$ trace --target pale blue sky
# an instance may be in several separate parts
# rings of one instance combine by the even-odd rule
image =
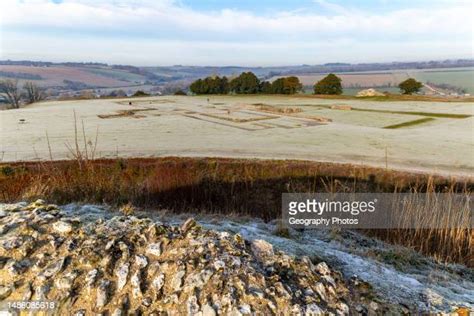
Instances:
[[[420,60],[454,58],[473,58],[473,0],[300,0],[296,1],[268,0],[251,1],[246,0],[62,0],[0,0],[0,59],[26,59],[60,61],[89,61],[141,65],[170,65],[174,64],[215,65],[246,65],[257,66],[307,64],[317,64],[329,62],[374,62]]]

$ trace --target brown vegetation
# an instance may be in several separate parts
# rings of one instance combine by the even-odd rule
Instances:
[[[301,192],[343,193],[395,193],[399,192],[432,193],[459,193],[470,195],[474,186],[473,178],[459,179],[343,164],[283,160],[253,160],[216,158],[167,158],[95,159],[98,131],[94,143],[86,140],[83,121],[82,126],[83,145],[81,145],[76,115],[74,111],[75,143],[66,145],[74,159],[65,161],[53,161],[50,148],[50,162],[21,162],[10,164],[0,164],[0,201],[9,202],[42,198],[58,203],[82,202],[111,204],[121,208],[123,213],[133,213],[135,206],[162,208],[178,212],[210,212],[214,213],[248,215],[268,220],[281,218],[281,194]],[[449,215],[442,218],[441,228],[419,229],[381,229],[363,230],[367,234],[397,244],[401,244],[443,261],[459,262],[474,267],[472,251],[474,244],[474,232],[471,221],[470,207],[458,211],[457,218],[462,218],[463,227],[454,229],[450,226]],[[440,227],[438,219],[433,216],[423,220],[427,227]],[[401,221],[409,220],[417,210],[412,208]]]
[[[18,163],[0,166],[0,192],[1,200],[9,202],[27,199],[45,198],[56,203],[83,202],[112,204],[117,206],[130,205],[157,208],[164,208],[176,211],[229,213],[255,216],[268,220],[281,217],[281,194],[285,192],[406,192],[410,191],[425,192],[471,192],[473,185],[472,181],[456,181],[444,178],[350,165],[295,161],[271,161],[255,160],[188,158],[89,160],[85,162],[84,155],[75,161],[37,162]],[[444,261],[453,261],[473,265],[471,251],[474,242],[472,229],[447,229],[396,230],[370,230],[365,233],[390,242],[407,246]]]
[[[332,104],[331,109],[344,110],[352,110],[352,107],[348,105],[333,105]]]
[[[12,108],[19,108],[20,106],[21,97],[21,93],[18,87],[18,80],[1,80],[0,83],[0,93],[4,94],[5,98]]]
[[[115,114],[107,114],[97,115],[98,117],[102,119],[115,118],[125,117],[142,118],[146,116],[142,115],[137,115],[136,112],[140,112],[145,111],[156,110],[151,108],[150,109],[146,108],[148,109],[144,109],[124,110],[120,110]]]
[[[255,107],[260,111],[273,113],[286,114],[290,114],[302,112],[302,110],[301,108],[291,107],[277,107],[269,105],[261,104],[259,104]]]

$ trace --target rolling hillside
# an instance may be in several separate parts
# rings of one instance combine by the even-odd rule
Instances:
[[[123,90],[126,94],[131,94],[138,90],[144,90],[153,93],[171,93],[179,89],[187,89],[190,83],[198,78],[214,75],[233,77],[245,71],[252,71],[262,80],[274,80],[282,76],[298,76],[304,85],[309,87],[322,78],[328,73],[333,72],[342,78],[344,87],[348,89],[347,93],[352,94],[360,88],[378,87],[391,92],[397,92],[396,88],[399,82],[409,77],[413,77],[436,88],[442,89],[446,94],[455,93],[462,94],[467,93],[474,94],[474,60],[458,60],[456,61],[405,63],[366,64],[348,64],[336,63],[321,65],[282,66],[278,67],[202,66],[185,66],[181,65],[156,67],[140,67],[125,65],[110,65],[98,63],[62,63],[19,61],[0,61],[0,79],[17,79],[21,85],[27,81],[32,81],[38,85],[49,90],[49,95],[53,96],[87,90],[103,95],[109,94],[114,90]]]

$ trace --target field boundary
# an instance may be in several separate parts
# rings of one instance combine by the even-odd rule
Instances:
[[[386,126],[382,128],[386,129],[397,129],[405,127],[408,127],[421,124],[432,121],[436,120],[435,119],[430,117],[425,117],[427,118],[423,118],[415,120],[405,122],[397,124]]]

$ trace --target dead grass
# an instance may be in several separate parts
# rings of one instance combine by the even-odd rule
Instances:
[[[137,100],[135,99],[146,98],[152,98],[155,96],[150,95],[148,96],[128,97],[126,101],[119,101],[115,103],[123,105],[142,106],[151,105],[155,104],[172,103],[176,103],[176,101],[175,100],[167,99],[163,99],[155,100],[157,99],[141,100]],[[116,99],[126,99],[123,97],[119,97]]]
[[[135,113],[139,112],[155,110],[156,109],[151,108],[147,108],[145,109],[123,110],[115,111],[118,113],[114,114],[107,114],[97,115],[99,118],[104,119],[114,118],[127,117],[139,118],[143,118],[146,116],[142,115],[138,115]]]
[[[55,203],[85,202],[92,203],[106,203],[129,210],[135,207],[164,208],[178,212],[210,212],[224,214],[242,214],[269,220],[281,217],[281,193],[290,192],[471,192],[474,183],[437,177],[372,168],[355,167],[351,165],[293,161],[276,161],[198,158],[180,158],[91,160],[86,161],[84,152],[81,161],[30,162],[0,165],[0,198],[7,202],[43,198]],[[407,246],[443,261],[460,262],[472,266],[473,230],[469,228],[461,229],[367,230],[367,234],[395,244]]]
[[[134,215],[137,210],[131,203],[127,203],[119,208],[119,211],[125,215],[127,216],[132,215]]]
[[[352,110],[352,107],[348,105],[333,105],[332,104],[331,109],[344,110]]]

